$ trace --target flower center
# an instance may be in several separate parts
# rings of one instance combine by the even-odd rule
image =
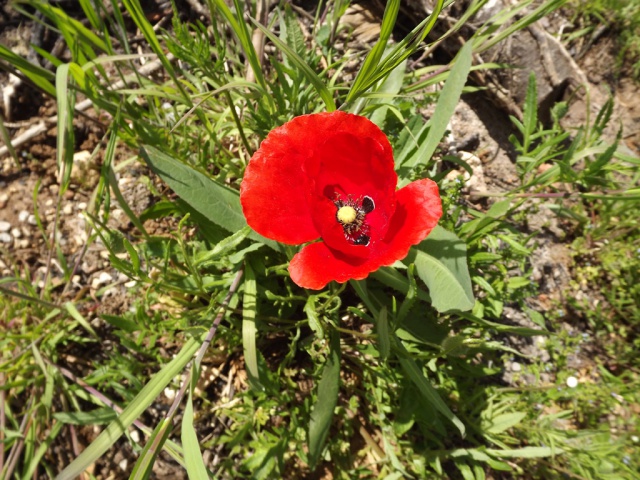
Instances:
[[[351,224],[356,220],[358,213],[352,206],[347,205],[339,208],[337,213],[337,217],[338,221],[344,225]]]
[[[365,222],[367,214],[374,210],[375,204],[371,197],[365,196],[355,200],[349,195],[346,200],[342,200],[338,195],[334,203],[338,209],[336,213],[336,220],[342,225],[346,239],[352,244],[366,246],[370,244],[369,225]]]

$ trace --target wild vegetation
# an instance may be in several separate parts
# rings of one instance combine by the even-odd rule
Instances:
[[[30,47],[35,56],[0,44],[0,66],[20,78],[41,105],[40,112],[18,122],[3,118],[0,128],[7,150],[0,179],[7,193],[0,220],[29,184],[30,257],[25,257],[18,237],[1,245],[0,315],[0,478],[298,478],[546,478],[638,479],[640,422],[639,306],[640,302],[640,159],[624,144],[625,132],[605,135],[615,122],[612,99],[577,127],[562,122],[574,97],[558,100],[543,122],[535,75],[530,76],[520,116],[511,115],[509,140],[515,183],[503,188],[469,189],[469,179],[479,174],[446,140],[459,101],[488,89],[469,74],[508,66],[475,62],[480,55],[537,21],[557,13],[563,1],[519,2],[467,30],[485,2],[467,1],[454,22],[441,23],[452,4],[438,0],[429,15],[410,26],[399,24],[400,0],[387,2],[375,42],[363,43],[343,21],[350,2],[320,2],[314,10],[284,1],[265,10],[264,2],[173,2],[164,9],[134,0],[80,0],[77,10],[60,1],[26,0],[11,5],[25,23],[50,32],[48,41]],[[331,283],[321,291],[301,288],[292,281],[287,267],[299,248],[264,238],[247,226],[238,194],[247,164],[269,132],[298,116],[337,109],[367,117],[387,135],[393,149],[399,187],[427,177],[437,181],[444,211],[438,227],[403,259],[362,279]],[[625,19],[592,1],[588,11],[568,10],[563,14],[585,27],[562,39],[568,44],[588,37],[604,10],[626,44],[620,57],[620,76],[633,71],[637,5],[629,1]],[[19,133],[38,124],[46,114],[53,122],[32,138],[51,143],[48,161],[14,141]],[[459,37],[452,57],[443,45]]]

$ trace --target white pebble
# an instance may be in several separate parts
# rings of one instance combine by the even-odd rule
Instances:
[[[35,215],[31,214],[29,216],[28,214],[27,222],[31,225],[37,225],[37,223]]]
[[[23,210],[19,212],[18,218],[20,222],[24,222],[28,219],[29,215],[29,212],[25,210]]]
[[[126,471],[128,466],[128,461],[125,457],[125,459],[121,460],[118,464],[121,470]]]
[[[640,437],[636,436],[637,435],[633,435],[632,434],[631,439],[634,443],[638,443],[640,441]]]
[[[85,202],[81,202],[77,204],[77,209],[80,210],[85,210],[87,207],[87,203]]]
[[[97,278],[94,278],[91,284],[92,288],[97,289],[101,287],[101,286],[109,283],[113,281],[113,277],[108,273],[103,271],[99,274]]]
[[[177,392],[173,389],[168,387],[164,389],[164,394],[169,400],[173,400],[175,397]]]
[[[0,242],[3,243],[11,243],[13,239],[11,235],[9,233],[3,232],[1,233],[0,234]]]
[[[566,384],[569,388],[576,388],[579,382],[577,378],[573,376],[567,377]]]
[[[63,207],[63,214],[67,215],[71,215],[73,213],[73,209],[72,204],[69,203]]]
[[[23,235],[22,234],[21,230],[17,228],[13,228],[11,231],[12,236],[15,238],[19,238]]]
[[[519,372],[522,370],[522,366],[517,362],[513,362],[511,365],[511,370],[515,372]]]
[[[11,229],[11,225],[9,222],[5,221],[0,221],[0,232],[7,232]]]
[[[136,443],[139,443],[140,441],[140,432],[139,434],[138,430],[133,430],[130,432],[130,436],[132,440]]]

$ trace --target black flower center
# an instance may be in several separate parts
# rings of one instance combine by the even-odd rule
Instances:
[[[375,209],[375,204],[372,198],[368,196],[361,197],[355,201],[350,195],[344,200],[337,196],[333,203],[337,206],[336,216],[336,220],[342,225],[346,239],[354,245],[361,245],[365,246],[369,245],[370,239],[368,232],[369,228],[365,221],[366,215]]]

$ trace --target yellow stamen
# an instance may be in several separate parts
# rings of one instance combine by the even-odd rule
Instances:
[[[352,207],[347,205],[340,207],[337,213],[337,219],[342,223],[347,225],[352,223],[356,220],[357,214],[356,210]]]

